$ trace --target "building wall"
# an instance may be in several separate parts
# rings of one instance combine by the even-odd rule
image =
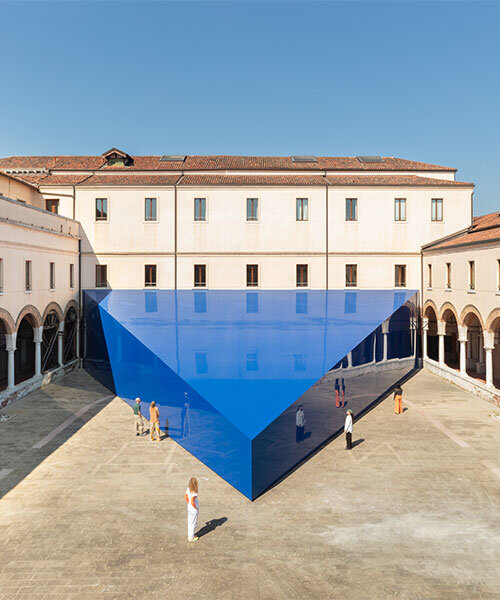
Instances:
[[[0,195],[23,202],[27,204],[41,208],[44,208],[44,199],[42,195],[38,190],[31,186],[23,183],[5,174],[0,172]]]

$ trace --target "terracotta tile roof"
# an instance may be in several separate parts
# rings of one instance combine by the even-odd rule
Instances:
[[[223,186],[227,185],[242,186],[270,186],[274,185],[287,186],[323,186],[327,185],[326,179],[320,175],[247,175],[203,174],[199,175],[193,174],[183,175],[178,185],[183,186]]]
[[[33,188],[38,190],[38,186],[34,183],[21,177],[20,176],[7,173],[0,171],[0,175],[29,186]]]
[[[77,185],[90,177],[90,175],[86,174],[50,174],[41,177],[36,183],[40,186],[68,186]]]
[[[78,185],[83,186],[96,186],[119,185],[164,186],[172,186],[177,183],[181,176],[178,174],[140,174],[128,173],[124,174],[118,173],[109,174],[99,173],[87,177]]]
[[[173,171],[222,170],[242,170],[331,171],[436,171],[455,172],[453,168],[392,157],[385,157],[384,162],[376,163],[368,163],[360,162],[357,157],[317,157],[317,162],[305,163],[292,161],[292,157],[252,156],[231,156],[227,155],[199,156],[187,156],[184,162],[170,162],[160,161],[160,156],[140,156],[132,157],[134,161],[132,165],[126,167],[122,167],[124,171],[135,170]],[[0,159],[0,168],[46,168],[54,170],[116,170],[117,166],[109,167],[102,156],[15,156]]]
[[[500,240],[500,212],[496,211],[473,219],[473,225],[465,232],[454,237],[452,236],[440,242],[426,246],[424,250],[431,250],[451,248],[455,247],[480,243],[486,243],[491,241]]]
[[[328,175],[327,178],[330,185],[335,186],[400,186],[411,187],[416,186],[449,187],[474,187],[474,184],[466,182],[452,181],[414,175]]]

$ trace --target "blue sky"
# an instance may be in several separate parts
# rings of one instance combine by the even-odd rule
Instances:
[[[500,2],[451,2],[306,1],[146,2],[103,1],[97,2],[40,2],[0,2],[2,33],[0,62],[3,74],[0,96],[0,155],[29,154],[100,154],[113,145],[133,154],[234,154],[287,155],[294,154],[339,155],[381,154],[458,167],[458,179],[476,183],[475,214],[500,209]]]

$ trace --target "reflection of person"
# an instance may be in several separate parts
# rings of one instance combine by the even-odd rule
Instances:
[[[141,410],[141,399],[136,397],[133,408],[135,427],[136,436],[143,435],[144,433],[144,424],[142,415]]]
[[[154,441],[155,439],[160,442],[160,433],[159,414],[159,410],[154,401],[152,401],[150,407],[150,424],[151,422],[150,431],[151,440]]]
[[[189,409],[190,408],[189,401],[189,397],[186,391],[184,394],[184,404],[181,413],[181,436],[184,437],[188,436],[190,434]]]
[[[340,379],[336,378],[335,383],[335,401],[337,409],[339,406],[340,408],[340,399],[339,401],[340,393],[340,389],[339,380]]]
[[[198,519],[199,510],[198,493],[198,482],[196,478],[192,477],[189,481],[187,489],[184,497],[187,503],[188,531],[188,541],[197,541],[199,538],[195,535]]]
[[[302,404],[297,408],[296,415],[296,442],[299,443],[304,440],[304,433],[306,422],[305,415]]]
[[[341,383],[341,398],[342,396],[341,406],[344,407],[345,405],[345,389],[346,391],[345,381],[343,377],[342,376]]]
[[[346,440],[346,450],[352,449],[352,441],[353,419],[353,414],[351,410],[347,410],[345,422],[344,429]]]
[[[397,385],[394,391],[395,410],[395,414],[399,414],[403,413],[402,399],[402,395],[403,391],[401,386]]]

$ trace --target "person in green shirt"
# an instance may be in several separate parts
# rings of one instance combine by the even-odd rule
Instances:
[[[135,423],[135,431],[137,436],[144,434],[144,424],[142,415],[141,410],[141,398],[136,398],[133,406],[133,410]]]

